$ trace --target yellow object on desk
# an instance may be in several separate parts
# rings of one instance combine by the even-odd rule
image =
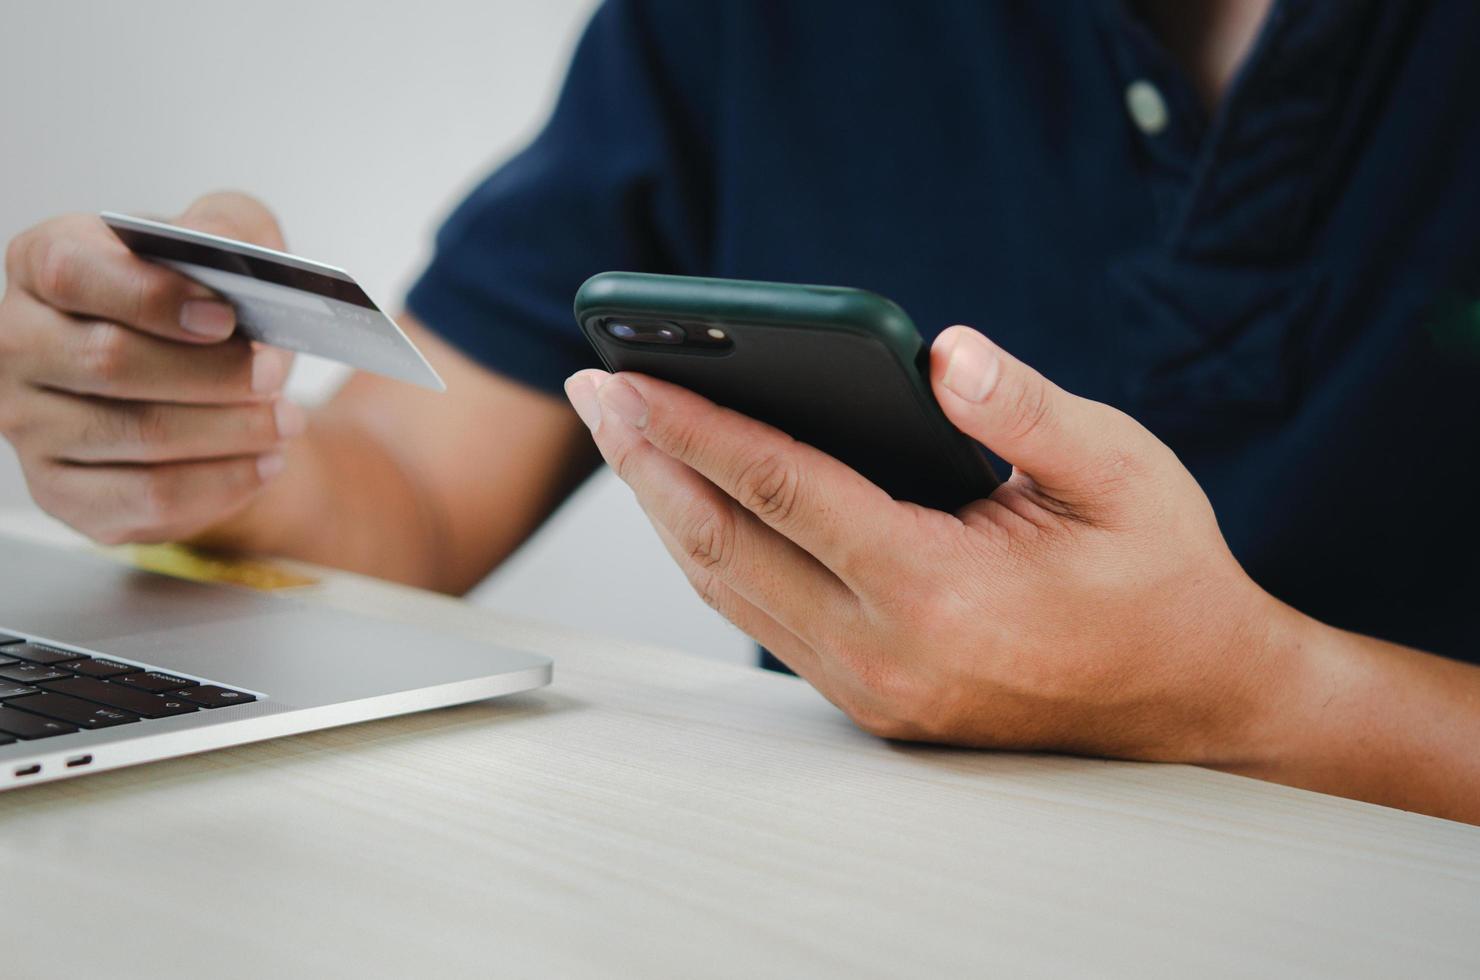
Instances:
[[[266,561],[213,554],[178,545],[131,545],[119,550],[126,561],[141,569],[193,581],[235,585],[262,591],[275,591],[317,585],[318,579],[298,572],[290,571]]]

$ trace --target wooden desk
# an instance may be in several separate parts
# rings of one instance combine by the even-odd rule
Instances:
[[[337,574],[320,589],[320,602],[530,646],[557,658],[555,686],[538,693],[271,742],[0,794],[0,973],[6,977],[183,976],[629,976],[1242,975],[1325,974],[1416,977],[1480,975],[1480,829],[1191,768],[905,747],[865,737],[800,681],[666,651],[497,618],[460,602]],[[6,530],[38,526],[11,518]]]

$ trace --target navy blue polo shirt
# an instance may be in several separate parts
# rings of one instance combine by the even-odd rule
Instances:
[[[579,46],[553,117],[536,140],[478,187],[444,225],[433,261],[408,298],[412,311],[467,354],[500,373],[554,394],[568,374],[595,361],[571,318],[572,293],[591,273],[619,269],[850,285],[876,290],[903,304],[928,338],[951,323],[973,324],[1070,391],[1123,408],[1172,446],[1209,494],[1232,550],[1257,582],[1298,609],[1338,626],[1469,660],[1480,660],[1480,508],[1480,120],[1480,3],[1279,0],[1217,111],[1204,111],[1185,73],[1123,2],[614,1],[599,9]]]

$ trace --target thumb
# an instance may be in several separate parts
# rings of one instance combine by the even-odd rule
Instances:
[[[255,198],[239,192],[226,191],[208,194],[195,200],[174,222],[180,226],[277,250],[285,250],[285,243],[276,219],[268,208]]]
[[[286,245],[276,218],[268,208],[254,197],[239,192],[225,191],[207,194],[194,201],[175,221],[180,226],[281,251],[286,251]],[[275,350],[272,357],[288,366],[282,368],[280,377],[287,377],[295,356],[289,351]],[[253,348],[260,351],[266,346],[254,340]],[[253,365],[262,362],[263,355],[258,353]]]
[[[931,374],[934,391],[943,411],[957,427],[1032,478],[1040,488],[1066,500],[1087,494],[1099,499],[1107,476],[1106,467],[1136,456],[1146,434],[1137,423],[1112,407],[1067,393],[969,327],[952,326],[938,337],[931,350]]]

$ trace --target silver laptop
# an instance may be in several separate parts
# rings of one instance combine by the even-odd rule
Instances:
[[[0,790],[233,745],[530,690],[549,683],[553,665],[543,656],[393,622],[374,620],[244,589],[188,582],[131,568],[102,556],[0,538]]]

